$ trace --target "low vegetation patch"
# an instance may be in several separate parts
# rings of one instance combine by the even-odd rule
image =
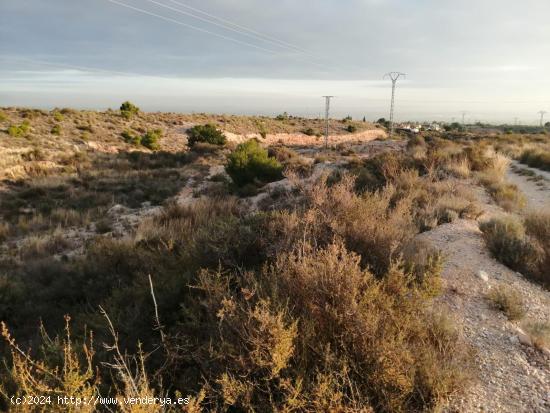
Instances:
[[[241,144],[229,155],[226,170],[236,185],[241,187],[248,184],[264,184],[282,179],[282,174],[283,166],[274,158],[269,156],[267,150],[261,147],[257,140],[250,140]]]
[[[550,246],[548,242],[550,231],[547,232],[548,215],[532,215],[527,219],[528,231],[521,219],[510,216],[493,219],[480,225],[482,231],[488,247],[494,257],[512,269],[521,273],[525,276],[531,278],[546,287],[550,286],[548,275]]]
[[[546,349],[546,350],[550,349],[550,322],[537,322],[530,321],[523,323],[522,327],[529,336],[532,342],[535,347],[541,350]]]
[[[532,167],[548,171],[550,171],[550,152],[541,150],[534,149],[530,149],[523,152],[519,158],[520,162]]]
[[[155,129],[146,132],[141,138],[140,143],[145,147],[152,150],[156,150],[160,149],[160,141],[162,137],[162,129]]]
[[[518,320],[524,317],[526,310],[522,299],[519,293],[514,290],[510,287],[499,286],[499,287],[494,288],[488,293],[487,297],[492,304],[497,310],[501,311],[512,321]]]
[[[48,377],[60,371],[71,372],[72,394],[133,395],[175,394],[174,389],[161,386],[169,382],[191,396],[197,412],[230,409],[245,411],[365,411],[388,412],[437,411],[448,396],[464,389],[471,379],[472,353],[449,317],[430,311],[428,298],[438,294],[441,260],[436,251],[426,249],[421,258],[410,252],[400,257],[416,232],[410,199],[397,197],[391,184],[377,192],[356,193],[352,177],[345,176],[329,187],[324,180],[298,191],[292,208],[248,214],[233,197],[200,201],[192,206],[165,205],[161,214],[144,221],[132,239],[99,238],[90,243],[85,256],[73,262],[29,260],[8,280],[11,294],[33,301],[32,307],[0,295],[0,318],[10,321],[19,336],[30,336],[29,321],[44,317],[44,331],[64,331],[63,338],[47,340],[49,352],[34,352],[22,357],[6,328],[3,335],[12,351],[7,362],[18,367],[1,376],[2,385],[20,396],[31,392]],[[118,349],[111,353],[97,345],[94,352],[85,332],[94,329],[94,343],[115,344]],[[72,336],[67,323],[58,322],[67,311],[73,314]],[[53,395],[66,381],[67,373],[49,387]],[[101,304],[109,319],[90,310]],[[152,282],[158,307],[152,305]],[[33,370],[29,359],[44,367]],[[153,324],[158,316],[160,332]],[[96,381],[97,374],[110,379]],[[125,386],[131,376],[135,385]],[[144,362],[140,352],[149,355]]]
[[[191,147],[198,143],[206,143],[208,144],[222,146],[226,144],[227,140],[224,134],[213,125],[211,124],[204,125],[199,125],[195,126],[187,131],[188,139],[188,145]]]
[[[24,120],[20,125],[11,125],[8,129],[8,134],[12,137],[22,137],[26,135],[30,130],[30,123],[28,120]]]

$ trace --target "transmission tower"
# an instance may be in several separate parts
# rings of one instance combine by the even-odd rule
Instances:
[[[330,104],[331,98],[335,97],[333,96],[323,96],[325,99],[325,149],[328,149],[329,127],[329,120]]]
[[[406,75],[405,73],[397,72],[390,72],[384,75],[384,79],[388,78],[391,79],[392,83],[392,93],[390,111],[390,133],[389,137],[391,138],[393,134],[394,130],[394,121],[393,123],[394,115],[394,111],[395,93],[397,81],[400,77],[405,77]]]
[[[540,126],[543,127],[544,125],[544,116],[547,112],[543,110],[539,111],[538,114],[540,114]]]
[[[461,113],[462,119],[462,126],[465,126],[465,117],[467,113],[466,111],[462,111]]]

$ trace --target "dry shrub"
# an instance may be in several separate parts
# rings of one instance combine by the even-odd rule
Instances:
[[[408,197],[395,201],[396,189],[392,186],[387,186],[381,190],[373,193],[368,192],[358,195],[354,192],[355,183],[352,177],[344,174],[340,182],[328,188],[325,183],[321,182],[306,190],[306,203],[310,209],[304,214],[303,220],[304,230],[313,242],[327,244],[331,242],[334,236],[338,236],[343,239],[348,249],[361,255],[363,265],[367,266],[376,274],[384,274],[391,265],[392,260],[396,259],[402,248],[417,232],[412,215],[412,199]]]
[[[406,272],[412,275],[420,289],[426,297],[434,297],[440,294],[442,289],[441,274],[443,268],[444,258],[442,253],[427,242],[415,240],[406,246],[403,253],[403,261]]]
[[[118,337],[108,317],[107,318],[114,341],[112,345],[104,345],[108,351],[114,353],[110,361],[102,364],[111,371],[110,386],[105,386],[102,382],[92,334],[86,334],[84,342],[80,343],[71,337],[70,317],[65,315],[65,337],[50,338],[42,326],[40,331],[42,342],[41,349],[36,356],[30,351],[23,351],[12,336],[4,322],[1,323],[1,333],[11,352],[11,366],[7,374],[0,375],[0,394],[8,403],[12,396],[22,398],[43,398],[43,403],[11,405],[10,411],[28,413],[39,411],[58,412],[96,412],[104,409],[126,413],[158,413],[168,411],[158,400],[154,404],[150,401],[162,396],[152,388],[145,366],[146,355],[140,352],[135,356],[122,354],[118,342]],[[198,400],[192,398],[191,409]],[[176,392],[176,397],[181,397],[180,393]],[[67,400],[61,402],[57,397]]]
[[[536,274],[538,275],[536,277],[545,287],[550,288],[550,213],[541,211],[528,214],[525,220],[525,225],[527,233],[536,245],[538,250],[542,252],[543,256],[540,260]]]
[[[48,411],[57,412],[77,411],[86,413],[95,411],[95,406],[92,404],[77,406],[64,405],[57,403],[57,396],[90,400],[94,397],[99,395],[98,387],[99,379],[93,363],[94,354],[93,343],[91,335],[83,345],[80,351],[75,348],[76,344],[71,338],[69,327],[69,318],[66,317],[65,337],[61,339],[51,339],[42,329],[42,336],[44,344],[42,355],[38,359],[33,358],[31,354],[20,349],[2,321],[2,335],[11,350],[11,366],[7,375],[0,375],[0,394],[8,400],[11,396],[22,397],[50,397],[51,403],[45,405]],[[12,411],[24,413],[36,411],[36,405],[28,404],[11,406]]]
[[[61,253],[72,245],[70,241],[66,239],[61,229],[57,228],[51,235],[49,234],[38,236],[31,236],[25,239],[24,243],[20,247],[19,253],[22,259],[34,259]]]
[[[550,171],[550,153],[548,150],[534,149],[528,149],[523,152],[519,158],[520,162],[532,167],[541,169],[543,170]]]
[[[489,193],[497,203],[499,205],[505,210],[509,212],[523,209],[526,204],[525,196],[521,193],[516,185],[500,182],[489,181],[483,178],[483,182]]]
[[[522,324],[522,327],[529,336],[535,346],[539,349],[550,349],[550,322],[536,322],[530,321]]]
[[[8,237],[11,231],[11,227],[9,223],[4,221],[0,221],[0,243],[6,240]]]
[[[548,272],[544,272],[547,264],[547,254],[542,246],[531,237],[526,234],[526,230],[521,220],[513,216],[506,216],[501,218],[495,218],[481,224],[480,228],[484,235],[485,240],[490,251],[495,258],[514,270],[520,272],[525,276],[532,278],[544,285],[548,285],[547,276]]]
[[[487,297],[492,304],[496,309],[502,311],[511,320],[520,320],[525,314],[526,310],[522,298],[516,291],[511,288],[503,286],[499,286],[491,290],[487,295]]]
[[[470,163],[473,158],[476,168],[471,168],[480,172],[478,175],[480,183],[484,185],[497,204],[504,208],[507,211],[512,211],[519,210],[525,207],[526,203],[526,199],[516,185],[507,183],[505,177],[510,164],[510,159],[504,155],[497,153],[490,147],[482,147],[476,151],[471,148],[470,155]]]
[[[470,177],[471,173],[470,165],[467,159],[464,158],[459,160],[454,161],[450,161],[449,163],[444,164],[443,169],[445,171],[451,176],[459,178],[466,178]]]
[[[221,337],[213,342],[213,357],[220,365],[220,372],[209,379],[216,395],[215,404],[229,406],[243,410],[278,411],[369,411],[398,412],[436,408],[445,397],[461,388],[467,381],[469,353],[456,331],[448,321],[427,312],[422,292],[415,287],[411,277],[393,264],[381,280],[361,267],[361,257],[348,251],[340,241],[319,249],[307,244],[300,244],[292,252],[280,254],[273,264],[264,267],[259,277],[249,273],[231,275],[210,271],[201,273],[199,288],[205,293],[210,313],[215,315]]]

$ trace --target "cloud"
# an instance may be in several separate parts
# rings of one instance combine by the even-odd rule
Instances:
[[[336,82],[352,82],[355,88],[343,94],[357,97],[348,107],[356,107],[363,98],[380,102],[378,112],[384,113],[383,99],[384,83],[380,83],[383,74],[390,70],[400,70],[409,74],[408,80],[400,85],[399,96],[417,101],[416,108],[411,104],[407,114],[413,116],[439,110],[439,106],[423,103],[423,95],[451,102],[474,101],[496,101],[488,110],[493,118],[507,115],[509,108],[498,101],[534,101],[532,111],[550,91],[550,83],[541,76],[544,68],[550,67],[550,26],[546,23],[550,10],[550,2],[537,0],[460,0],[302,0],[174,0],[153,0],[188,12],[193,10],[176,5],[182,3],[261,34],[308,51],[302,53],[213,25],[156,5],[146,0],[116,0],[136,7],[240,41],[236,42],[185,27],[102,0],[79,2],[72,0],[5,0],[0,3],[0,56],[5,56],[0,73],[4,95],[17,96],[26,81],[25,103],[48,101],[43,95],[33,102],[33,87],[38,97],[40,77],[20,70],[43,71],[42,81],[48,85],[58,82],[61,88],[71,87],[77,103],[96,102],[99,98],[86,82],[101,82],[110,86],[102,89],[105,100],[112,101],[127,91],[126,85],[136,74],[154,76],[137,87],[147,91],[164,82],[155,80],[162,77],[178,86],[181,78],[190,79],[186,86],[190,88],[194,78],[197,105],[203,107],[198,89],[210,90],[205,79],[211,79],[223,100],[227,89],[247,102],[245,106],[235,103],[235,110],[270,106],[265,101],[256,100],[248,88],[261,87],[255,80],[262,79],[263,97],[298,93],[323,95]],[[24,63],[16,57],[60,64],[60,69],[97,68],[106,72],[83,76],[61,71],[53,81],[50,74],[55,65]],[[246,46],[242,41],[277,51],[269,52]],[[445,110],[449,112],[465,109],[460,102]],[[17,83],[12,85],[5,84],[17,71]],[[534,76],[543,79],[535,86],[530,83]],[[280,101],[273,101],[273,111],[279,110]],[[435,90],[445,90],[446,95],[434,96]],[[129,79],[121,80],[121,73],[127,73]],[[363,80],[373,81],[364,87]]]

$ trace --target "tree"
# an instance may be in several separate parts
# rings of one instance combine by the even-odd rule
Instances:
[[[138,114],[140,110],[137,106],[128,101],[127,101],[123,103],[122,104],[120,108],[121,114],[124,118],[129,119]]]

